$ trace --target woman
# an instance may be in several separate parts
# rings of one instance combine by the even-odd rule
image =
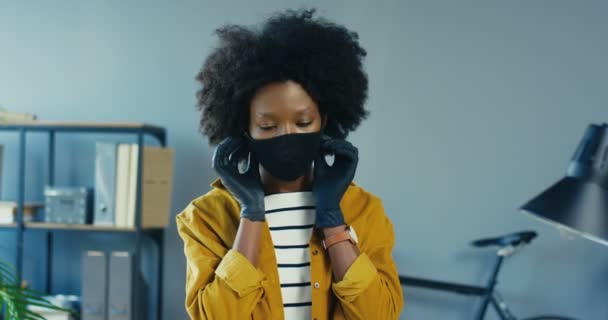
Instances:
[[[276,15],[257,28],[229,25],[217,30],[221,43],[207,59],[197,79],[203,85],[197,96],[201,114],[201,130],[216,147],[212,163],[219,176],[208,193],[192,201],[176,218],[179,234],[183,240],[187,260],[186,307],[191,319],[397,319],[402,308],[403,299],[397,271],[391,252],[394,242],[393,226],[385,214],[380,200],[352,182],[358,162],[358,150],[344,139],[366,117],[367,77],[361,65],[366,52],[359,46],[357,34],[326,20],[314,17],[314,10],[303,11],[289,11]]]

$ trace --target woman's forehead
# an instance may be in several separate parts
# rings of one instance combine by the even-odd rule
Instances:
[[[275,115],[278,113],[303,114],[314,112],[318,110],[314,101],[302,87],[298,83],[291,81],[287,81],[268,84],[257,91],[251,102],[251,113],[254,117],[259,118]]]

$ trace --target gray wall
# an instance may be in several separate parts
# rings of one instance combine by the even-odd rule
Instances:
[[[608,248],[583,240],[567,240],[554,231],[516,212],[517,207],[560,177],[587,123],[607,121],[608,4],[601,1],[537,1],[377,1],[289,1],[164,2],[160,1],[0,1],[0,104],[12,109],[37,113],[42,119],[85,121],[143,121],[168,127],[170,145],[177,150],[173,214],[177,213],[193,198],[205,192],[215,175],[209,167],[211,150],[197,132],[194,75],[215,43],[211,30],[226,22],[253,24],[279,8],[317,5],[321,13],[358,31],[369,54],[366,65],[370,78],[370,119],[351,137],[362,153],[356,181],[384,199],[385,209],[395,224],[397,239],[394,255],[401,273],[464,282],[481,283],[490,270],[492,253],[468,248],[470,239],[525,229],[538,229],[541,238],[506,264],[500,288],[517,314],[563,313],[589,319],[608,319]],[[406,288],[404,319],[470,319],[477,302],[459,297]],[[57,236],[66,249],[56,254],[56,290],[79,292],[77,253],[86,248],[112,248],[120,245],[119,237],[65,233]],[[183,308],[185,265],[181,244],[171,218],[165,251],[165,320],[186,318]],[[61,138],[62,152],[58,167],[58,181],[67,184],[91,184],[91,139],[110,139],[105,136],[86,139]],[[30,140],[28,197],[40,200],[44,173],[44,137],[35,136]],[[43,262],[42,234],[27,234],[26,272],[40,287],[45,278],[36,265]],[[0,143],[9,144],[3,184],[6,198],[14,197],[14,136],[2,135]],[[12,255],[12,233],[0,230],[1,258]]]

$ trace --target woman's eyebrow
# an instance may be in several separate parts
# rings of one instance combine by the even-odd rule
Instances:
[[[296,109],[295,114],[299,115],[308,114],[313,111],[314,111],[309,104],[305,106],[301,107],[297,110]],[[261,118],[268,117],[272,117],[276,114],[273,112],[256,111],[255,113],[256,117]]]
[[[274,114],[271,112],[263,112],[257,111],[259,112],[255,112],[256,116],[260,118],[266,117],[270,117]]]
[[[313,111],[315,111],[314,110],[311,105],[306,105],[304,106],[299,108],[299,110],[295,112],[299,115],[304,114],[307,114]]]

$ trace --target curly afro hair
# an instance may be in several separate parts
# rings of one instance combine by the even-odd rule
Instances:
[[[200,132],[207,136],[211,144],[217,144],[226,137],[239,135],[248,129],[250,101],[258,89],[269,83],[291,80],[300,84],[318,105],[320,113],[328,118],[325,133],[336,138],[346,138],[349,132],[355,129],[368,114],[364,107],[367,98],[368,80],[362,65],[366,52],[359,44],[357,33],[322,18],[314,17],[316,12],[312,10],[290,10],[276,14],[259,26],[247,27],[236,25],[226,25],[216,30],[220,43],[208,57],[196,78],[203,86],[197,93],[197,108],[201,111]]]

